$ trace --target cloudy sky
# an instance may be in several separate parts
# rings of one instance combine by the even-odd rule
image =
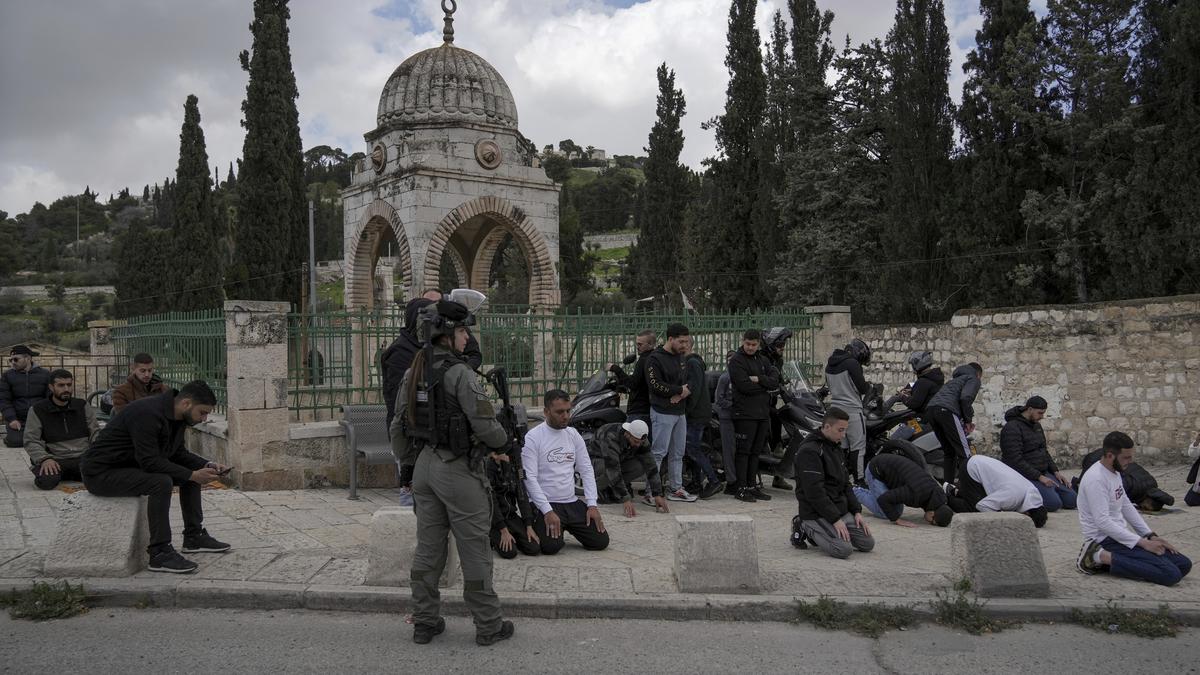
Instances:
[[[175,172],[183,103],[189,93],[198,95],[210,162],[225,167],[240,154],[243,137],[239,122],[247,75],[238,66],[237,53],[250,47],[251,0],[62,0],[44,1],[0,0],[0,208],[12,215],[90,186],[103,196],[127,186],[136,191]],[[687,101],[685,161],[694,167],[713,152],[712,136],[699,123],[721,112],[727,75],[722,61],[729,0],[461,0],[455,20],[456,45],[479,53],[500,71],[515,94],[522,132],[540,146],[566,138],[616,154],[641,154],[654,117],[655,67],[664,60],[674,69]],[[298,104],[305,148],[325,143],[352,152],[365,149],[362,134],[374,127],[379,92],[393,69],[414,52],[441,44],[441,13],[438,0],[292,0],[291,50],[300,93]],[[847,34],[854,43],[885,35],[893,20],[894,0],[823,0],[822,6],[835,10],[834,41],[840,47]],[[951,93],[957,101],[962,83],[961,64],[980,23],[977,0],[946,0],[953,59]],[[763,33],[773,13],[785,0],[760,0],[758,18]]]

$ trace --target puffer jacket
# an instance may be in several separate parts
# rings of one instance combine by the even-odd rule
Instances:
[[[816,520],[822,517],[831,524],[846,514],[856,514],[861,512],[861,507],[851,487],[843,453],[840,444],[831,442],[819,431],[807,437],[798,447],[794,460],[796,483],[795,492],[798,502],[798,514],[801,520]]]
[[[33,366],[28,371],[7,370],[0,378],[0,410],[6,424],[15,420],[25,423],[29,410],[38,402],[47,398],[51,372],[39,366]]]
[[[1005,414],[1006,422],[1001,431],[999,441],[1002,461],[1030,481],[1037,481],[1039,477],[1045,473],[1058,473],[1058,468],[1048,451],[1045,434],[1040,424],[1032,422],[1024,417],[1024,407],[1018,406],[1009,409]]]
[[[929,402],[945,383],[945,377],[943,371],[939,368],[933,367],[920,374],[914,383],[905,404],[911,410],[918,413],[923,413]]]
[[[974,369],[969,365],[961,365],[954,370],[951,381],[945,384],[932,398],[926,408],[941,407],[956,415],[965,423],[972,422],[974,413],[973,404],[981,386],[981,382]]]

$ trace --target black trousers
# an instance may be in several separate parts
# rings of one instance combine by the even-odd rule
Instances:
[[[527,537],[525,524],[519,518],[510,518],[503,522],[494,524],[490,532],[490,539],[493,550],[501,557],[505,559],[515,558],[519,552],[531,556],[538,555],[541,547]],[[501,527],[506,527],[512,535],[514,540],[514,545],[508,552],[500,549]]]
[[[148,473],[137,468],[115,468],[93,475],[83,475],[83,481],[90,493],[103,497],[123,497],[148,496],[147,512],[150,535],[150,542],[147,549],[151,555],[170,548],[172,537],[169,516],[170,503],[173,486],[179,485],[179,499],[184,525],[184,537],[199,535],[203,530],[203,517],[201,499],[201,486],[190,480],[176,482],[166,474]]]
[[[530,507],[535,514],[533,528],[540,541],[541,554],[554,555],[566,545],[563,533],[570,533],[586,550],[604,550],[610,543],[608,532],[601,533],[594,522],[588,526],[586,522],[587,505],[581,500],[568,503],[551,503],[551,509],[559,516],[563,529],[558,538],[548,537],[544,516],[536,506],[531,503]]]
[[[939,406],[927,408],[925,419],[929,422],[940,444],[943,454],[943,480],[952,483],[957,480],[961,481],[966,475],[966,460],[970,456],[961,419],[948,409]]]
[[[30,467],[35,477],[35,487],[44,490],[51,490],[57,487],[62,480],[83,481],[79,469],[79,458],[65,459],[53,458],[59,466],[61,471],[56,475],[39,475],[40,465]]]
[[[758,475],[759,457],[766,445],[770,432],[770,420],[735,419],[734,423],[737,442],[736,459],[737,488],[754,487],[758,482]]]
[[[961,474],[954,496],[948,496],[948,503],[955,512],[960,513],[977,512],[976,506],[978,502],[987,496],[984,486],[975,480],[966,472],[964,462],[964,469]]]

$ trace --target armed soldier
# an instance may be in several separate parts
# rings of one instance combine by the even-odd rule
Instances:
[[[509,444],[510,437],[500,423],[472,368],[460,358],[468,339],[467,327],[475,322],[470,311],[482,304],[483,295],[473,291],[456,291],[448,298],[422,309],[420,319],[425,345],[415,358],[400,387],[391,428],[393,451],[403,464],[414,465],[413,484],[414,509],[418,524],[417,545],[412,564],[413,642],[425,645],[446,628],[440,613],[438,582],[445,566],[448,533],[454,533],[463,572],[464,599],[474,618],[477,645],[487,646],[513,636],[513,623],[503,619],[499,600],[492,586],[491,525],[491,500],[482,463],[485,452],[480,445],[497,451]],[[470,308],[457,300],[473,302]]]

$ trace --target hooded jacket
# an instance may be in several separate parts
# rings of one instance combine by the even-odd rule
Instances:
[[[647,358],[645,373],[650,402],[653,409],[661,414],[682,415],[686,412],[686,399],[671,404],[670,398],[682,393],[682,387],[687,384],[687,380],[682,358],[678,355],[668,351],[663,347],[657,347]],[[698,394],[693,390],[689,396]]]
[[[6,424],[15,420],[25,422],[30,408],[39,401],[48,398],[48,387],[50,382],[49,371],[39,366],[33,366],[28,371],[7,370],[0,378],[0,411]]]
[[[165,384],[155,373],[148,384],[144,384],[135,376],[131,374],[124,383],[112,390],[112,403],[114,412],[135,401],[144,398],[160,394],[165,391]]]
[[[913,385],[905,405],[911,410],[918,413],[923,413],[929,402],[936,393],[941,389],[945,382],[944,372],[939,368],[935,367],[926,370],[919,375]]]
[[[690,353],[685,360],[685,365],[690,393],[689,397],[684,400],[687,420],[693,423],[707,424],[712,415],[713,407],[706,374],[707,367],[703,359],[698,354]]]
[[[1025,408],[1021,406],[1010,408],[1005,414],[1005,424],[1001,431],[999,441],[1002,461],[1030,481],[1036,481],[1045,473],[1058,473],[1058,467],[1048,452],[1046,438],[1041,425],[1025,418],[1023,414]]]
[[[730,384],[733,391],[732,419],[766,420],[770,418],[772,401],[771,391],[779,387],[779,374],[767,357],[760,352],[748,356],[740,347],[729,362],[728,369]],[[757,377],[757,382],[750,380],[752,376]]]
[[[915,462],[899,455],[887,453],[876,456],[868,465],[872,475],[889,489],[877,498],[880,507],[889,520],[895,521],[902,516],[905,505],[928,511],[932,511],[947,503],[945,491],[934,479]]]
[[[852,490],[846,469],[844,455],[840,445],[827,439],[821,432],[817,431],[804,440],[798,448],[794,460],[795,474],[797,481],[795,491],[798,502],[799,517],[803,520],[824,519],[832,525],[845,515],[860,513],[861,507]]]
[[[956,415],[965,423],[971,423],[974,414],[973,405],[981,384],[975,369],[969,365],[961,365],[954,370],[951,381],[945,384],[929,401],[926,407],[941,407]]]
[[[853,356],[843,349],[835,349],[829,358],[825,371],[826,383],[830,393],[830,404],[848,412],[861,412],[863,408],[862,397],[871,390],[864,376],[862,366]]]
[[[407,326],[380,356],[380,371],[384,400],[387,410],[387,419],[388,425],[394,415],[395,399],[401,382],[416,354],[423,347],[413,328]],[[482,365],[482,355],[478,343],[473,334],[469,334],[467,342],[461,357],[474,371]],[[422,305],[418,305],[412,312],[414,325],[416,318],[416,312]],[[428,301],[424,304],[432,304]]]

